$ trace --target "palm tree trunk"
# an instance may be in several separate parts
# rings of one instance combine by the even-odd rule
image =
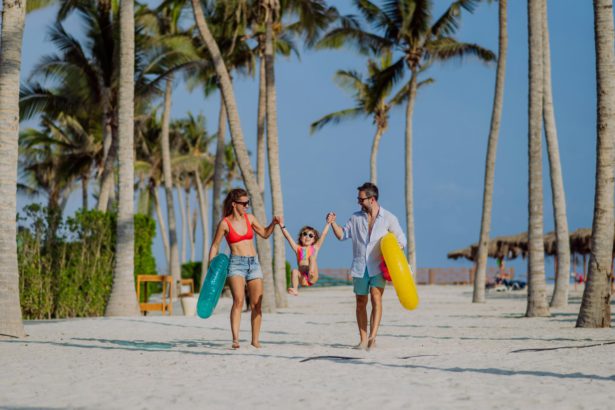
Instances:
[[[494,186],[494,179],[497,148],[503,105],[508,36],[507,35],[507,0],[499,0],[499,41],[498,46],[499,50],[496,74],[495,90],[486,157],[480,235],[477,253],[477,265],[473,288],[473,303],[485,303],[485,296],[486,274],[490,228],[492,216],[492,202]]]
[[[169,136],[169,129],[172,95],[172,77],[167,78],[161,128],[161,143],[163,176],[166,199],[167,213],[167,219],[169,227],[170,263],[169,270],[175,284],[180,280],[180,266],[178,248],[177,232],[175,211],[173,195],[173,179],[171,169],[171,162]]]
[[[377,185],[377,156],[379,148],[379,144],[384,131],[379,125],[377,131],[374,137],[370,157],[370,182]]]
[[[117,226],[116,256],[111,295],[106,310],[106,316],[130,316],[140,314],[135,290],[134,271],[134,145],[134,60],[135,56],[134,29],[134,5],[133,0],[122,0],[120,8],[120,43],[119,104],[119,196]]]
[[[97,207],[98,210],[106,212],[109,201],[110,195],[114,185],[113,174],[114,165],[115,165],[116,150],[114,142],[114,133],[112,132],[113,114],[111,104],[111,91],[108,87],[104,87],[102,91],[101,102],[103,109],[103,125],[102,129],[103,137],[103,150],[102,169],[100,172],[100,189]]]
[[[252,200],[255,217],[264,224],[266,217],[264,204],[256,178],[252,169],[241,126],[235,97],[229,74],[217,44],[210,32],[199,0],[191,0],[196,22],[202,39],[211,55],[219,81],[229,119],[231,136],[244,182]],[[257,244],[259,257],[264,276],[263,283],[264,287],[263,294],[263,312],[275,312],[275,296],[269,242],[258,237]]]
[[[154,204],[160,232],[162,240],[165,253],[165,258],[166,262],[167,270],[170,270],[169,263],[170,265],[170,249],[168,235],[165,223],[162,214],[159,197],[158,190],[158,186],[154,185],[152,188],[152,195],[154,199]]]
[[[615,188],[613,176],[615,171],[615,69],[614,40],[615,36],[612,0],[594,0],[595,35],[597,86],[597,151],[594,214],[592,228],[591,251],[588,276],[576,327],[610,327],[611,320],[610,299],[610,280],[614,230],[614,205],[613,200]]]
[[[257,156],[256,161],[257,175],[257,179],[262,195],[264,195],[265,179],[265,159],[266,147],[265,134],[267,93],[266,84],[266,65],[264,56],[261,56],[259,63],[259,84],[258,101],[257,124]]]
[[[83,174],[81,178],[82,192],[82,206],[83,210],[87,210],[88,208],[88,191],[89,177],[87,174]]]
[[[185,193],[186,205],[185,203],[186,211],[186,222],[188,229],[187,228],[189,247],[190,245],[190,255],[188,261],[192,262],[195,259],[194,254],[194,239],[193,222],[191,213],[190,196],[190,188],[185,189]],[[189,174],[185,177],[189,179]]]
[[[0,227],[0,267],[0,316],[0,335],[15,337],[24,337],[25,333],[22,320],[19,289],[19,276],[16,239],[16,211],[19,123],[19,92],[22,44],[26,7],[26,0],[3,1],[3,5],[0,44],[0,159]]]
[[[544,257],[543,226],[543,195],[542,172],[542,128],[543,76],[543,47],[542,0],[528,0],[528,14],[529,22],[528,26],[529,62],[529,107],[528,112],[529,126],[528,147],[529,161],[528,248],[528,293],[526,317],[542,316],[549,316],[546,287]]]
[[[180,211],[181,221],[181,263],[184,264],[187,262],[186,252],[187,250],[187,239],[186,241],[187,233],[186,210],[182,193],[181,187],[176,183],[175,189],[178,199]]]
[[[568,300],[570,261],[570,244],[567,219],[566,204],[557,133],[553,103],[551,76],[550,44],[549,37],[547,6],[547,0],[544,0],[542,13],[543,25],[543,67],[544,77],[543,114],[545,132],[550,170],[550,175],[556,232],[557,260],[557,267],[554,290],[549,306],[557,308],[567,306]]]
[[[413,187],[412,142],[412,127],[414,106],[416,98],[417,84],[417,72],[413,69],[408,90],[409,94],[406,112],[405,147],[405,191],[406,213],[406,221],[408,241],[407,256],[413,274],[416,274],[416,257],[415,234],[414,224],[413,201]]]
[[[266,76],[266,90],[267,146],[270,182],[274,215],[284,215],[280,169],[277,118],[277,99],[275,85],[274,48],[272,12],[269,16],[266,25],[266,41],[265,54]],[[276,307],[288,307],[287,296],[285,245],[285,239],[281,229],[275,229],[273,236],[273,261]]]
[[[97,208],[99,211],[106,212],[113,197],[114,197],[115,189],[114,170],[117,157],[118,145],[118,139],[119,137],[115,131],[113,126],[110,127],[111,141],[111,145],[106,160],[103,165],[103,170],[101,178],[101,186],[98,201]]]
[[[197,189],[197,193],[199,201],[199,205],[202,229],[203,234],[202,247],[203,256],[202,257],[201,282],[199,285],[199,289],[200,289],[207,272],[208,263],[209,237],[209,223],[207,215],[208,204],[207,201],[207,192],[203,188],[198,169],[195,173],[195,180]]]
[[[222,200],[221,196],[225,158],[225,140],[227,120],[227,114],[223,98],[221,92],[220,97],[219,119],[218,126],[216,152],[214,166],[213,189],[212,229],[215,230],[217,227],[217,222],[222,219]],[[212,236],[216,233],[212,230]]]

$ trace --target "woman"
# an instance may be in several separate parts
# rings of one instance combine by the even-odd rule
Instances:
[[[248,194],[244,189],[237,188],[230,191],[223,202],[223,218],[219,223],[209,253],[209,261],[217,255],[222,237],[226,237],[231,253],[228,274],[228,279],[233,298],[233,304],[230,316],[233,349],[239,349],[239,333],[241,314],[245,298],[245,289],[246,281],[249,294],[251,313],[252,338],[251,345],[260,348],[259,337],[262,316],[261,311],[263,288],[263,274],[257,257],[253,239],[254,232],[266,240],[273,233],[275,225],[280,222],[276,216],[265,229],[254,216],[246,212],[250,202]]]

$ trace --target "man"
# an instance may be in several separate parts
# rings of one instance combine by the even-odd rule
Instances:
[[[386,283],[380,267],[382,256],[380,248],[380,239],[389,232],[393,233],[402,247],[406,247],[406,237],[402,230],[396,217],[379,205],[378,200],[379,194],[377,185],[367,182],[357,188],[358,192],[357,200],[362,210],[353,214],[343,228],[336,224],[334,213],[332,227],[335,236],[340,240],[352,239],[353,247],[353,260],[351,270],[354,292],[356,296],[356,318],[359,330],[360,343],[355,347],[361,349],[370,349],[374,347],[378,330],[382,315],[382,297]],[[368,295],[371,295],[372,308],[370,318],[370,329],[369,338],[367,334],[367,311]]]

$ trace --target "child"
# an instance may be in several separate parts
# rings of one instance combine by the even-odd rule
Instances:
[[[318,276],[317,255],[328,232],[333,219],[333,215],[328,213],[325,227],[322,232],[322,236],[320,236],[317,230],[309,226],[305,226],[301,229],[296,243],[287,231],[282,217],[279,223],[283,233],[297,257],[298,268],[292,271],[291,276],[292,287],[288,288],[288,293],[298,297],[298,289],[300,282],[302,286],[311,286],[317,282]]]

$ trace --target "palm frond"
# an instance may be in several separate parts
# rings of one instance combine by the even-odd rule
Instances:
[[[442,37],[435,40],[427,42],[425,46],[427,60],[432,59],[442,61],[450,60],[455,58],[462,59],[467,56],[473,56],[484,62],[491,62],[496,59],[496,55],[491,51],[476,44],[459,42],[451,37]]]
[[[434,24],[431,29],[431,33],[436,37],[450,35],[457,31],[459,27],[462,9],[472,13],[480,0],[459,0],[452,3],[449,7]]]
[[[352,108],[338,111],[325,115],[310,125],[310,133],[312,134],[321,129],[325,126],[329,124],[337,124],[343,121],[355,118],[366,114],[362,108]]]
[[[391,43],[388,39],[373,33],[362,30],[355,17],[351,16],[346,16],[341,19],[340,26],[328,32],[316,43],[315,48],[320,49],[337,49],[347,45],[354,47],[361,53],[365,54],[372,53],[376,53],[380,50],[390,47]]]

